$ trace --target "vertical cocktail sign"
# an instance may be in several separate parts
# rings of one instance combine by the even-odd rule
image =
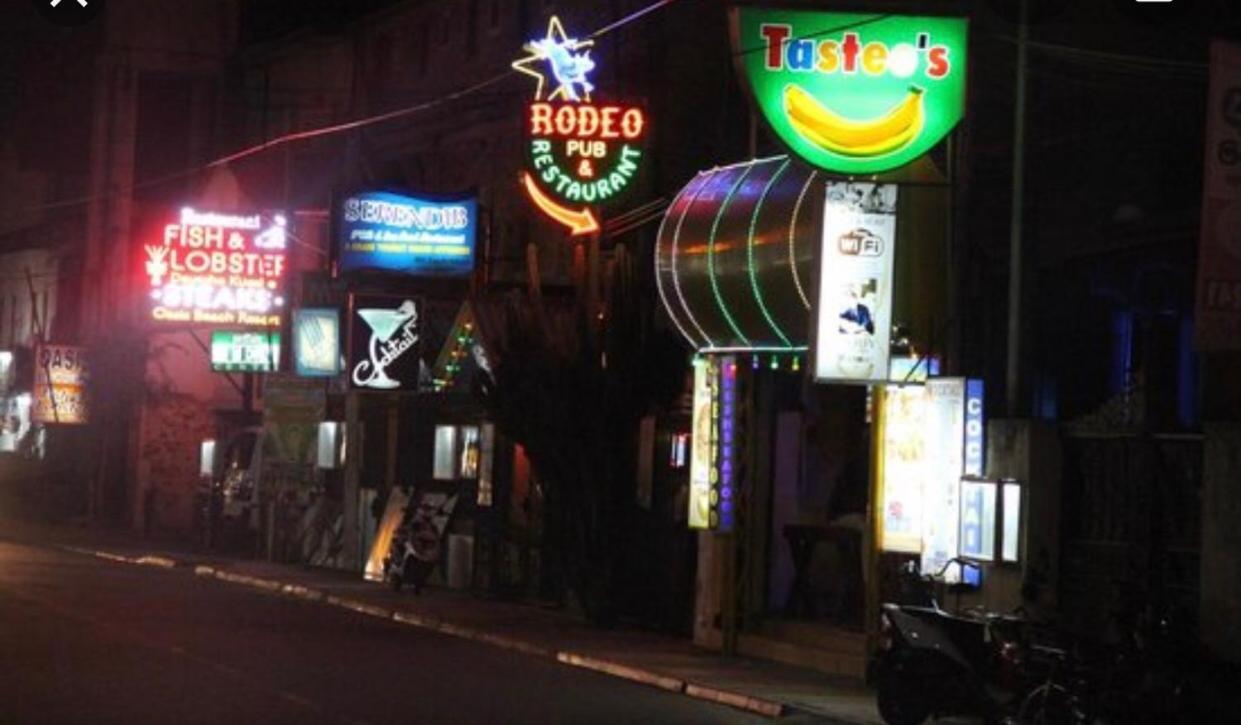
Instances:
[[[893,266],[896,225],[897,186],[869,183],[827,182],[824,215],[814,361],[815,379],[824,382],[882,382],[888,377]]]
[[[253,328],[280,327],[286,264],[286,220],[283,215],[233,214],[198,211],[184,207],[176,221],[164,225],[160,239],[144,244],[144,271],[149,279],[152,320],[162,323]]]
[[[538,80],[533,101],[526,107],[527,159],[521,182],[532,202],[548,217],[570,229],[572,235],[590,234],[599,231],[598,209],[613,200],[631,185],[639,171],[647,121],[643,109],[632,105],[592,102],[595,87],[589,76],[596,66],[589,53],[595,41],[568,37],[558,18],[552,17],[544,37],[524,44],[525,56],[512,64],[513,68]]]

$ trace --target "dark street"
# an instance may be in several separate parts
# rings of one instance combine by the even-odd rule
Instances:
[[[5,542],[0,549],[0,723],[143,722],[214,723],[560,722],[575,723],[762,722],[762,718],[480,645],[428,633],[315,604],[257,594],[196,577],[184,570],[165,571],[107,563],[74,554]]]

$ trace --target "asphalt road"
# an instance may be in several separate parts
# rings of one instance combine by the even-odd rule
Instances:
[[[195,576],[190,572],[117,564],[54,549],[0,542],[0,723],[353,723],[686,723],[769,723],[748,713],[476,643],[427,632],[309,602],[266,595]]]

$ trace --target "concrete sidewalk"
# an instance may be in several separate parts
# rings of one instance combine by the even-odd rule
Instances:
[[[424,589],[423,593],[397,592],[345,572],[234,559],[119,533],[67,528],[6,527],[5,536],[26,543],[49,545],[127,565],[154,566],[214,579],[226,585],[251,587],[276,596],[291,596],[398,622],[562,662],[773,717],[800,714],[822,716],[841,723],[880,724],[873,693],[848,680],[835,679],[814,671],[763,661],[710,654],[681,639],[628,629],[606,631],[593,628],[572,613],[525,603],[494,601],[454,590]]]

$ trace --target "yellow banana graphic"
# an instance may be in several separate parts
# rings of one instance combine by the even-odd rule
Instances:
[[[784,104],[786,115],[796,132],[811,143],[838,154],[857,157],[876,156],[892,152],[908,144],[921,132],[924,121],[924,108],[921,88],[911,87],[908,94],[888,112],[874,119],[858,120],[846,118],[825,107],[806,91],[795,84],[788,84],[784,91]]]

